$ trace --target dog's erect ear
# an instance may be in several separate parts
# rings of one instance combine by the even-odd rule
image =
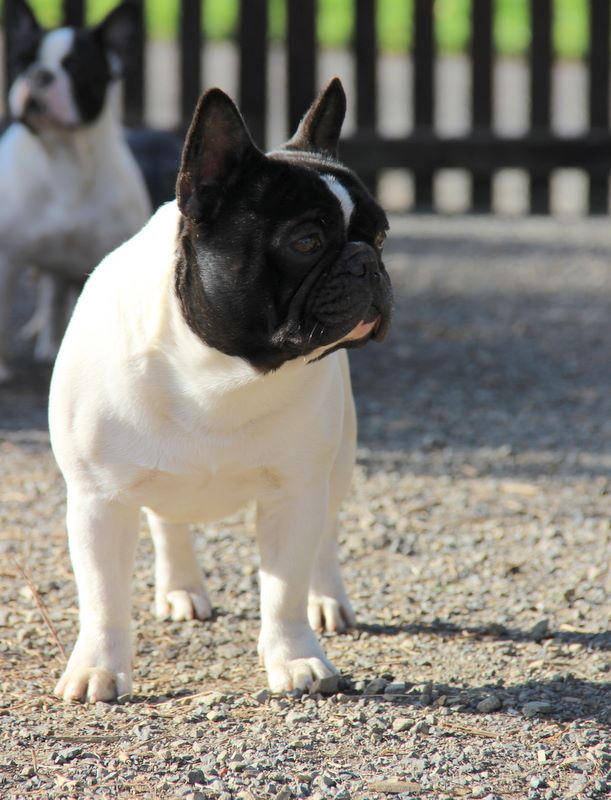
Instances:
[[[122,61],[128,61],[132,43],[141,23],[141,14],[136,5],[130,2],[124,2],[112,10],[94,29],[94,34],[105,50],[109,50],[120,57]]]
[[[341,81],[337,78],[333,78],[321,92],[303,118],[295,134],[285,145],[286,149],[316,152],[336,157],[341,130],[346,110],[346,97]]]
[[[27,39],[39,33],[42,29],[28,3],[23,0],[15,0],[11,5],[11,11],[9,12],[5,4],[5,15],[4,22],[6,27],[10,26],[12,38],[16,43],[23,39]]]
[[[219,89],[213,88],[201,96],[188,131],[182,157],[176,190],[178,205],[182,214],[196,221],[201,220],[205,207],[227,187],[251,157],[264,157],[254,143],[239,111],[229,97]]]

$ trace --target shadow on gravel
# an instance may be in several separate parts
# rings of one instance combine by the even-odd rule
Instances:
[[[560,677],[548,680],[531,680],[507,686],[490,684],[479,686],[460,686],[443,683],[428,683],[409,690],[407,694],[386,696],[398,705],[422,707],[431,705],[433,714],[441,706],[455,707],[459,714],[487,717],[492,713],[508,713],[513,716],[520,714],[526,718],[547,719],[559,722],[570,722],[580,720],[590,720],[606,725],[611,723],[611,684],[594,682],[581,679],[567,672]],[[451,726],[456,716],[442,718]]]
[[[526,642],[540,642],[545,639],[552,639],[559,644],[580,644],[590,649],[603,650],[611,650],[611,631],[594,633],[571,631],[548,631],[543,635],[536,632],[509,627],[495,623],[484,626],[464,626],[440,620],[437,624],[408,623],[400,625],[390,625],[359,623],[356,631],[361,631],[374,635],[386,636],[423,634],[436,635],[443,639],[467,635],[477,638]]]
[[[520,713],[526,717],[546,718],[564,722],[588,719],[611,725],[611,682],[602,680],[598,682],[583,679],[571,672],[571,667],[561,664],[557,675],[550,679],[528,679],[516,684],[490,683],[480,686],[469,686],[431,682],[411,687],[405,695],[392,695],[390,699],[406,705],[429,706],[457,706],[461,713],[485,715],[493,712]],[[485,638],[492,637],[508,641],[541,641],[529,632],[495,625],[484,627],[457,626],[446,622],[441,622],[437,625],[410,624],[394,626],[359,624],[358,630],[374,635],[387,636],[402,634],[435,634],[443,638],[468,635]],[[578,643],[592,649],[611,650],[611,632],[595,634],[558,631],[549,633],[547,638],[553,638],[555,642],[565,644]]]

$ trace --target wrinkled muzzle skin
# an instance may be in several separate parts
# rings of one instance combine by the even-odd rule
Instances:
[[[327,353],[337,346],[359,346],[366,343],[370,338],[381,342],[389,329],[392,312],[392,291],[389,276],[380,257],[370,245],[362,242],[348,242],[335,263],[318,277],[306,299],[302,322],[302,330],[309,333],[306,338],[312,340]]]

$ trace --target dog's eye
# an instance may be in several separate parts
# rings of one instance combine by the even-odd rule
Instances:
[[[291,243],[292,248],[297,252],[304,255],[311,255],[318,251],[322,245],[320,237],[316,234],[311,234],[302,237]]]
[[[380,231],[375,238],[374,243],[375,248],[379,251],[382,251],[386,240],[386,231]]]

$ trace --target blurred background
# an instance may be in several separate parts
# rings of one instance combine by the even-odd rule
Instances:
[[[332,75],[341,76],[350,99],[342,156],[360,171],[390,211],[433,210],[451,213],[490,211],[503,214],[546,213],[576,215],[608,212],[608,174],[611,163],[609,125],[609,0],[259,0],[147,0],[138,3],[142,11],[142,37],[128,68],[126,95],[126,122],[130,125],[183,132],[201,88],[220,86],[238,101],[259,143],[272,148],[286,138],[320,86]],[[32,6],[44,25],[94,23],[117,3],[111,0],[32,0]],[[10,28],[10,0],[4,0],[6,24]]]

